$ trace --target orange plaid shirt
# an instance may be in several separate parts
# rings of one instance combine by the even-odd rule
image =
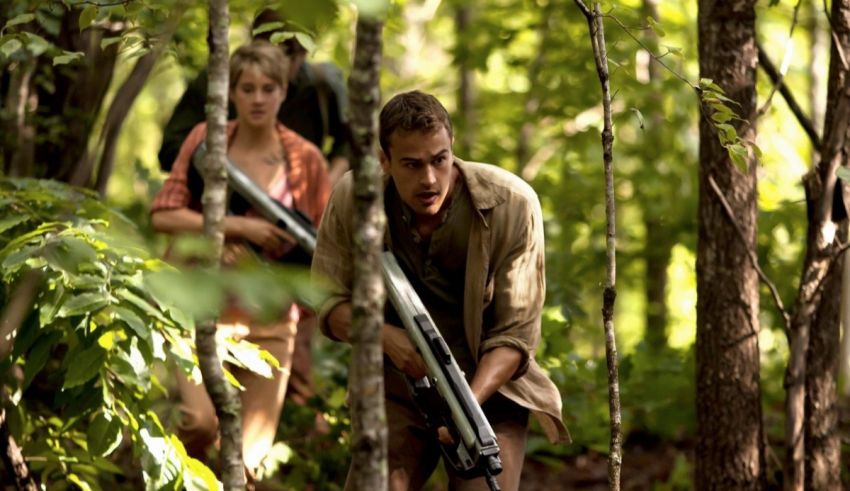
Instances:
[[[286,156],[288,190],[291,192],[295,208],[311,219],[316,226],[319,224],[330,194],[330,185],[327,173],[325,159],[317,147],[291,130],[278,123],[276,127]],[[183,143],[173,165],[171,173],[154,199],[150,209],[151,213],[161,210],[183,208],[190,208],[197,211],[201,211],[200,196],[193,196],[188,185],[188,178],[192,155],[206,137],[206,122],[195,126]],[[230,121],[227,127],[228,143],[232,139],[237,125],[236,121]]]

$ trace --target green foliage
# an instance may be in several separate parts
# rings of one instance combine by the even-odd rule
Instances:
[[[259,315],[279,309],[293,293],[305,299],[317,296],[302,277],[290,271],[271,276],[258,268],[242,275],[234,271],[220,277],[208,272],[180,275],[162,261],[149,258],[143,245],[133,238],[133,227],[126,219],[105,207],[95,195],[50,181],[0,180],[4,216],[0,218],[0,257],[5,302],[13,301],[22,276],[37,273],[42,284],[35,300],[36,307],[17,332],[11,356],[2,361],[2,370],[15,369],[21,377],[6,380],[6,389],[15,406],[13,432],[27,456],[38,456],[31,467],[45,484],[71,480],[99,490],[99,472],[116,470],[107,460],[127,437],[142,465],[144,479],[149,489],[210,489],[218,486],[212,473],[201,463],[189,457],[180,442],[164,428],[153,408],[153,401],[163,395],[163,387],[150,370],[151,364],[169,362],[197,378],[192,339],[193,320],[217,315],[226,293],[224,284],[241,290],[236,298],[253,299],[244,305]],[[230,364],[267,376],[280,365],[270,354],[249,343],[227,339],[221,355]],[[203,310],[189,309],[193,302],[184,292],[198,293],[197,285],[205,285],[204,293],[217,300],[207,304]]]

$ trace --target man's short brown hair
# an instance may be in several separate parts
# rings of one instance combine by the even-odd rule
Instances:
[[[414,132],[430,132],[439,130],[441,126],[445,128],[451,141],[453,134],[452,125],[447,111],[441,103],[433,96],[420,91],[416,90],[396,95],[386,103],[380,114],[379,121],[379,142],[384,153],[389,157],[389,138],[395,131]]]

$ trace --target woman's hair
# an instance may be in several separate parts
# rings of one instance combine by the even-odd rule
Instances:
[[[279,84],[282,88],[286,88],[288,82],[289,60],[284,54],[281,48],[264,41],[255,41],[240,47],[231,55],[230,64],[230,89],[234,88],[246,67],[253,65],[263,74]]]

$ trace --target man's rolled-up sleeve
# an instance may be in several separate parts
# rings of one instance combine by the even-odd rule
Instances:
[[[502,346],[514,348],[522,354],[522,360],[512,379],[520,378],[527,370],[530,358],[533,357],[540,340],[540,322],[545,293],[545,274],[542,214],[536,198],[533,202],[527,202],[525,213],[520,213],[511,222],[507,237],[510,241],[507,252],[495,267],[493,278],[493,301],[489,308],[492,309],[492,316],[485,315],[485,325],[479,356],[483,356],[486,352]]]
[[[351,237],[346,214],[348,207],[344,204],[350,185],[350,175],[347,180],[342,180],[335,188],[321,220],[311,270],[313,281],[326,293],[317,309],[319,329],[328,337],[336,340],[327,325],[328,314],[339,304],[350,301],[351,295],[352,269]]]

